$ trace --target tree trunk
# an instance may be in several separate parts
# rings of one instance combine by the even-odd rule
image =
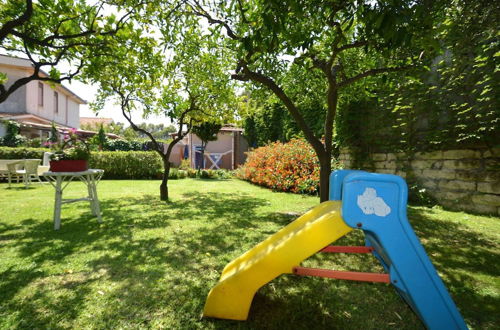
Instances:
[[[168,194],[168,180],[170,169],[170,163],[167,158],[163,160],[164,167],[164,171],[161,184],[160,185],[160,198],[163,202],[164,201],[168,202],[169,197]]]
[[[329,200],[329,178],[331,171],[331,153],[330,155],[326,152],[317,155],[319,159],[320,163],[320,202],[323,202]]]
[[[206,142],[205,144],[202,140],[201,157],[201,166],[200,164],[201,169],[205,169],[205,154]]]
[[[328,112],[325,120],[324,135],[324,144],[314,134],[297,107],[292,100],[288,97],[283,89],[277,85],[275,81],[268,77],[260,73],[251,71],[248,66],[244,65],[241,73],[231,75],[232,79],[243,81],[251,80],[267,87],[282,101],[294,119],[296,124],[302,131],[306,139],[311,145],[315,151],[320,163],[320,201],[323,202],[329,200],[329,177],[331,170],[332,140],[333,132],[333,124],[335,117],[338,98],[338,94],[336,82],[330,71],[324,71],[327,75],[329,84],[328,95]]]
[[[332,148],[333,136],[333,127],[337,109],[338,95],[338,91],[336,85],[336,78],[327,71],[328,82],[329,80],[329,86],[327,98],[328,102],[328,108],[327,115],[325,119],[324,130],[324,151],[317,153],[320,164],[320,203],[329,200],[329,179],[331,171]]]

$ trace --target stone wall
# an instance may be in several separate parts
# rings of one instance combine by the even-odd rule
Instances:
[[[356,162],[348,150],[343,150],[340,155],[339,160],[346,168],[359,168],[373,172],[399,175],[406,179],[409,184],[414,184],[425,189],[428,194],[437,200],[440,205],[453,210],[460,210],[483,214],[500,215],[500,148],[489,149],[469,150],[471,149],[438,151],[423,153],[416,153],[411,155],[402,153],[374,153],[361,165]]]

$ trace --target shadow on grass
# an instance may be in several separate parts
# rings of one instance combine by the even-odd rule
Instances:
[[[51,221],[30,218],[22,219],[17,225],[0,223],[0,243],[6,248],[15,246],[18,258],[31,260],[31,265],[25,269],[13,265],[0,274],[0,289],[2,300],[14,313],[9,321],[11,325],[58,327],[58,319],[73,319],[82,312],[93,282],[106,281],[115,283],[112,296],[119,297],[117,303],[122,309],[101,310],[102,316],[96,315],[96,320],[116,321],[116,315],[127,319],[136,314],[131,312],[139,302],[151,302],[140,308],[141,312],[149,314],[148,304],[160,308],[157,302],[165,292],[171,292],[170,285],[176,285],[193,295],[195,285],[188,282],[203,277],[203,270],[214,267],[205,265],[209,251],[216,256],[223,251],[227,251],[234,245],[226,239],[252,226],[251,219],[259,218],[254,211],[260,206],[265,205],[268,201],[241,194],[193,193],[185,195],[182,199],[168,204],[159,201],[156,195],[145,195],[139,198],[123,200],[119,199],[102,199],[101,206],[104,225],[98,225],[95,218],[90,215],[88,204],[79,202],[75,207],[80,215],[66,219],[63,206],[61,231],[54,231]],[[70,292],[54,301],[58,290],[65,291],[63,283],[73,281]],[[194,296],[202,304],[206,295],[207,283],[200,284],[203,289]],[[21,302],[15,296],[26,289],[30,298]],[[157,284],[166,278],[172,280],[162,287]],[[82,270],[74,273],[66,271],[73,267]],[[46,313],[35,312],[42,306]],[[46,284],[52,281],[49,291]],[[183,278],[182,272],[190,275]],[[217,267],[226,262],[221,260]],[[169,301],[162,301],[168,307]]]
[[[459,309],[470,325],[483,329],[494,328],[500,323],[500,300],[497,292],[488,292],[480,289],[485,286],[477,276],[488,276],[494,278],[500,278],[500,245],[493,235],[482,234],[472,230],[467,226],[447,221],[441,221],[425,215],[436,211],[429,209],[425,210],[410,208],[408,217],[417,235],[421,240],[427,253],[444,282]]]
[[[61,231],[54,231],[50,220],[24,219],[17,225],[0,224],[0,245],[18,249],[18,258],[31,260],[31,265],[24,268],[12,266],[0,274],[0,289],[4,303],[2,309],[10,313],[9,323],[13,327],[71,328],[75,326],[72,320],[86,316],[93,328],[133,327],[208,328],[277,328],[316,329],[382,328],[415,329],[423,326],[389,285],[282,276],[259,290],[252,305],[249,319],[246,323],[199,318],[209,289],[215,284],[225,264],[295,218],[295,214],[258,211],[269,201],[241,193],[212,193],[190,192],[167,204],[158,200],[156,194],[130,199],[105,199],[101,202],[104,224],[99,226],[85,203],[78,204],[75,218],[63,218]],[[410,217],[418,236],[427,240],[425,247],[470,325],[480,328],[493,328],[498,322],[498,299],[475,291],[474,278],[467,273],[480,272],[490,276],[499,276],[498,255],[488,250],[495,248],[495,241],[490,237],[468,230],[460,225],[431,219],[418,210],[411,210]],[[364,256],[337,257],[333,263],[352,270],[370,271],[373,262],[365,262]],[[363,236],[356,232],[343,238],[339,245],[360,245]],[[332,264],[330,255],[320,255],[312,261]]]
[[[24,185],[22,186],[17,186],[7,187],[3,189],[10,190],[18,191],[33,190],[38,188],[32,185],[25,187]]]

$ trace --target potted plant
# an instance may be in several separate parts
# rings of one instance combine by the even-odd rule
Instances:
[[[65,135],[62,144],[56,146],[56,151],[51,156],[50,167],[50,171],[55,172],[76,172],[88,170],[88,160],[90,156],[90,151],[88,145],[81,139],[77,136],[75,128],[68,133],[70,134]]]

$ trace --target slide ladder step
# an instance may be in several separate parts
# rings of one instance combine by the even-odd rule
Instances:
[[[333,246],[331,245],[326,247],[319,251],[319,252],[328,253],[370,253],[374,251],[374,248],[369,246]]]
[[[293,268],[293,274],[301,276],[310,276],[328,278],[347,280],[367,282],[372,282],[389,283],[391,282],[389,274],[377,273],[355,272],[329,270],[327,269],[309,268],[297,266]]]

